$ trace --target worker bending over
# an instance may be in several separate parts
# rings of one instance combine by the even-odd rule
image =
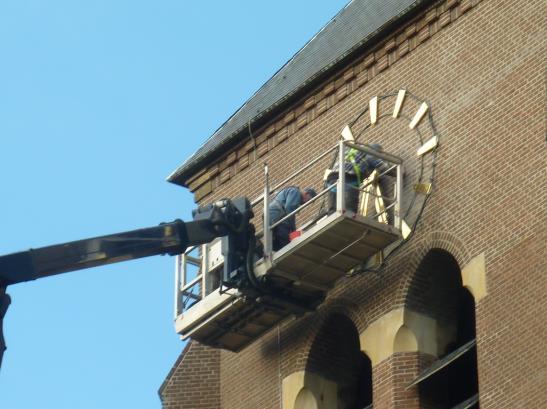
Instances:
[[[312,198],[316,196],[315,190],[311,188],[306,188],[302,190],[298,187],[294,186],[290,186],[281,190],[269,205],[269,212],[270,224],[272,225],[294,211]],[[295,214],[274,227],[272,234],[273,240],[273,250],[277,251],[289,243],[289,234],[296,230]]]

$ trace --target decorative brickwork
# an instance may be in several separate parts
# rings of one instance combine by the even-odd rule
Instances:
[[[269,125],[254,131],[254,142],[250,140],[241,144],[233,151],[218,162],[189,178],[187,184],[195,196],[196,201],[202,200],[217,187],[225,183],[251,163],[260,159],[264,154],[278,145],[306,125],[336,105],[376,76],[437,33],[442,28],[453,22],[480,2],[480,0],[458,1],[448,0],[439,3],[393,34],[385,40],[371,52],[352,63],[350,67],[342,68],[327,82],[291,110],[273,119]]]

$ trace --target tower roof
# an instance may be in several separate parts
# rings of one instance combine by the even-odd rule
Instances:
[[[187,178],[201,168],[205,163],[215,159],[249,135],[248,128],[260,126],[270,117],[295,100],[296,97],[319,81],[335,67],[351,56],[356,51],[370,45],[378,35],[402,18],[429,1],[425,0],[352,0],[339,12],[262,86],[229,118],[213,133],[201,147],[188,158],[166,179],[170,182],[185,186]]]

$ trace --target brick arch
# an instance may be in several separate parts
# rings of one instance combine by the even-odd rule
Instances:
[[[397,299],[406,300],[410,286],[421,263],[426,255],[431,251],[436,249],[444,251],[451,255],[456,261],[461,270],[472,258],[469,251],[463,242],[450,232],[444,231],[435,231],[430,233],[416,243],[408,264],[408,270],[412,274],[407,274],[398,290]]]
[[[329,306],[322,314],[321,324],[308,350],[305,369],[305,374],[312,374],[336,385],[336,398],[340,407],[355,407],[365,402],[369,402],[369,394],[371,397],[371,386],[369,392],[362,386],[367,379],[372,380],[370,359],[365,355],[361,349],[359,334],[357,326],[351,316],[357,317],[346,303],[337,302]]]
[[[284,356],[282,363],[282,375],[285,377],[293,373],[304,370],[308,361],[311,348],[314,342],[325,323],[334,314],[342,315],[350,320],[358,331],[366,324],[358,312],[358,305],[346,298],[337,298],[328,301],[324,304],[314,313],[302,318],[290,325],[284,327],[280,334],[282,347],[287,352]]]
[[[411,266],[413,272],[407,276],[404,288],[404,306],[405,310],[424,317],[433,320],[435,337],[428,336],[427,343],[423,342],[419,349],[425,353],[425,346],[429,345],[428,352],[438,356],[443,352],[456,335],[458,318],[458,307],[461,301],[461,291],[466,289],[464,285],[464,277],[462,273],[462,265],[466,264],[470,258],[469,254],[464,246],[452,236],[445,234],[439,234],[433,239],[419,247],[415,254],[413,262],[418,262]]]
[[[359,334],[355,325],[350,318],[339,310],[331,310],[329,314],[325,316],[318,331],[316,332],[307,354],[306,370],[318,371],[317,366],[324,367],[324,360],[329,358],[322,355],[326,350],[330,353],[341,352],[336,350],[339,346],[335,341],[341,341],[348,344],[347,347],[354,346],[359,350]],[[343,334],[338,340],[336,338]]]
[[[323,317],[323,322],[329,316],[333,314],[338,314],[343,315],[350,319],[356,328],[358,332],[366,326],[366,321],[360,312],[359,305],[350,299],[341,297],[337,297],[324,306],[321,310]]]

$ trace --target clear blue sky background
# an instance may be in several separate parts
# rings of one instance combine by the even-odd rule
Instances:
[[[110,0],[79,1],[59,0],[0,0],[0,254],[88,237],[150,226],[177,218],[190,219],[193,199],[185,189],[165,182],[166,177],[329,20],[345,5],[346,0],[217,1],[213,2]],[[173,259],[166,257],[154,257],[45,279],[8,288],[13,300],[4,324],[8,346],[0,376],[0,409],[160,408],[157,390],[183,347],[172,326]]]

